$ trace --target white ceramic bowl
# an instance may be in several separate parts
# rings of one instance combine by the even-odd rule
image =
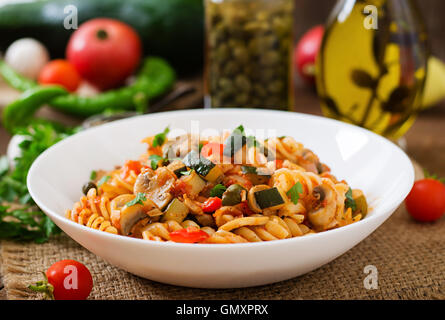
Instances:
[[[31,195],[40,208],[66,233],[83,246],[112,264],[142,277],[170,284],[203,288],[234,288],[268,284],[298,276],[324,265],[353,247],[371,233],[387,219],[405,198],[413,184],[414,172],[409,158],[393,143],[367,130],[330,119],[296,113],[242,109],[221,109],[217,110],[199,110],[159,113],[122,120],[84,131],[66,139],[47,150],[32,165],[28,177],[28,187]],[[167,243],[155,242],[109,234],[91,229],[70,221],[64,217],[65,210],[81,197],[81,186],[87,181],[93,169],[111,169],[116,165],[123,164],[126,159],[137,159],[146,147],[140,139],[160,132],[168,125],[173,129],[178,128],[188,131],[197,124],[203,129],[210,128],[231,130],[241,124],[250,129],[275,129],[278,136],[290,135],[318,154],[323,162],[328,164],[337,177],[346,179],[352,187],[362,189],[370,202],[371,211],[365,219],[351,225],[325,232],[291,239],[259,243],[218,245]]]

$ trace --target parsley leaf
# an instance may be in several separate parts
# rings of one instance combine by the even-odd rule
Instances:
[[[152,169],[155,170],[158,168],[159,163],[161,160],[164,161],[164,158],[158,155],[150,155],[149,158],[151,166]]]
[[[210,192],[210,196],[213,197],[217,197],[222,198],[223,193],[225,192],[227,188],[223,185],[222,184],[218,184],[214,186]]]
[[[167,135],[170,131],[169,127],[166,127],[163,132],[155,135],[152,146],[154,147],[161,146],[164,144]]]
[[[98,181],[97,186],[98,187],[102,186],[105,183],[112,177],[108,175],[107,175],[103,177]]]
[[[139,204],[143,205],[143,201],[147,201],[145,193],[138,193],[136,197],[132,200],[125,204],[126,207],[129,207],[134,205]]]
[[[239,126],[233,131],[238,130],[240,133],[245,134],[245,130],[243,126],[244,125],[241,125]]]
[[[94,170],[92,172],[91,170],[90,179],[91,180],[95,180],[97,176],[97,172]]]
[[[295,204],[297,204],[299,200],[301,192],[302,194],[303,192],[302,184],[299,182],[298,182],[291,187],[291,188],[287,193],[287,194],[291,199],[291,201]]]
[[[21,153],[18,157],[14,159],[14,168],[10,168],[6,157],[0,158],[0,203],[14,203],[13,209],[6,205],[0,207],[0,239],[6,239],[18,241],[28,241],[32,240],[38,243],[46,242],[51,235],[61,233],[60,229],[41,211],[36,207],[27,189],[26,181],[29,169],[36,158],[45,150],[66,137],[76,132],[77,128],[67,128],[59,124],[48,121],[34,119],[27,127],[15,128],[14,133],[20,135],[23,140],[18,146]]]
[[[345,195],[346,197],[345,201],[345,205],[347,208],[351,208],[353,212],[356,210],[356,203],[352,196],[352,190],[353,189],[349,188]]]

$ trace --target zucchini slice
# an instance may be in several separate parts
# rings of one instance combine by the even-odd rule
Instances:
[[[258,205],[261,209],[271,208],[272,210],[275,207],[283,205],[285,202],[281,195],[279,191],[276,187],[275,187],[267,189],[254,192],[255,199]]]
[[[192,197],[196,197],[204,188],[206,184],[206,182],[193,170],[190,174],[186,176],[182,176],[180,180],[182,180],[187,186],[187,193]]]
[[[247,178],[251,181],[253,185],[266,184],[268,184],[267,183],[271,177],[271,175],[268,169],[259,167],[247,166],[242,166],[241,169],[243,174],[245,174]]]
[[[225,146],[223,151],[223,155],[229,157],[233,157],[235,153],[239,150],[245,145],[247,141],[247,137],[245,136],[244,129],[242,126],[240,126],[234,130],[228,138],[224,141]]]
[[[183,202],[176,198],[174,198],[167,207],[164,213],[162,220],[164,222],[170,220],[174,220],[180,223],[185,219],[189,212],[189,209]]]
[[[187,166],[194,170],[202,177],[206,180],[211,182],[215,182],[221,179],[223,175],[221,168],[217,166],[212,162],[206,158],[200,156],[198,152],[193,150],[186,155],[186,157],[181,161]]]
[[[178,178],[182,176],[182,174],[181,172],[187,171],[187,169],[186,165],[179,160],[174,160],[174,161],[170,163],[167,167],[169,169],[175,173],[175,174]]]

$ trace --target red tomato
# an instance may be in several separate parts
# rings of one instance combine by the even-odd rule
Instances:
[[[129,160],[125,162],[122,173],[123,178],[127,178],[131,171],[134,171],[137,176],[141,171],[142,167],[140,161],[137,161]]]
[[[307,32],[303,36],[297,44],[294,53],[294,57],[296,68],[298,72],[305,82],[312,85],[315,83],[315,66],[316,58],[320,49],[321,44],[324,32],[324,27],[321,25],[319,25],[314,27]]]
[[[214,143],[208,143],[202,147],[201,151],[201,155],[206,158],[211,156],[213,154],[219,154],[221,158],[223,156],[224,144]]]
[[[73,66],[66,60],[59,59],[51,61],[44,66],[40,72],[38,79],[39,84],[57,84],[62,86],[68,90],[72,92],[76,90],[81,82],[81,78],[79,74]]]
[[[413,187],[405,201],[406,209],[414,219],[423,222],[432,222],[438,220],[445,212],[445,186],[439,181],[429,178],[421,180],[415,182]]]
[[[93,285],[93,279],[87,267],[81,263],[74,260],[62,260],[55,263],[46,271],[46,275],[50,284],[54,287],[54,296],[55,300],[85,300],[91,292]]]
[[[188,228],[179,230],[171,232],[169,235],[170,235],[170,239],[175,242],[186,243],[194,243],[201,242],[208,238],[210,236],[205,232],[196,228],[190,227]]]
[[[97,18],[89,21],[81,25],[72,35],[67,46],[66,56],[83,78],[102,90],[113,88],[123,83],[126,78],[134,72],[140,62],[142,51],[142,45],[139,37],[135,30],[128,25],[117,20],[104,18]]]
[[[202,209],[205,213],[209,213],[214,212],[220,208],[222,207],[222,200],[218,197],[213,197],[208,199],[203,203],[202,208]]]

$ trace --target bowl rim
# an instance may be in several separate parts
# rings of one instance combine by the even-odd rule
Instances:
[[[30,194],[37,205],[51,220],[69,224],[74,227],[113,240],[118,240],[127,241],[130,243],[158,246],[169,248],[197,248],[217,250],[225,250],[228,248],[244,248],[273,246],[323,237],[329,235],[333,236],[339,233],[358,228],[364,224],[378,219],[388,211],[394,211],[403,201],[406,197],[411,189],[414,182],[414,168],[411,161],[405,152],[397,145],[391,141],[367,129],[348,123],[326,117],[296,112],[273,110],[261,110],[250,108],[222,108],[220,109],[205,109],[175,110],[141,115],[124,119],[118,120],[85,130],[77,133],[64,139],[47,149],[36,158],[31,167],[28,173],[27,180],[27,186]],[[197,244],[170,242],[149,241],[142,239],[119,235],[93,229],[77,223],[55,212],[39,199],[38,194],[33,188],[33,181],[40,164],[48,157],[66,144],[69,144],[73,140],[85,135],[93,134],[98,131],[115,126],[121,126],[121,124],[145,118],[149,119],[174,115],[179,116],[183,114],[201,116],[203,112],[210,113],[245,113],[253,110],[257,113],[272,114],[280,114],[283,116],[291,116],[306,120],[331,123],[336,126],[345,127],[360,131],[384,144],[389,145],[400,155],[402,160],[408,163],[410,169],[407,173],[410,183],[399,189],[400,191],[397,198],[392,198],[391,202],[386,201],[372,210],[378,209],[377,213],[357,222],[341,227],[317,233],[307,235],[303,237],[296,237],[271,241],[241,243],[219,244]],[[389,218],[392,212],[382,221],[382,223]]]

